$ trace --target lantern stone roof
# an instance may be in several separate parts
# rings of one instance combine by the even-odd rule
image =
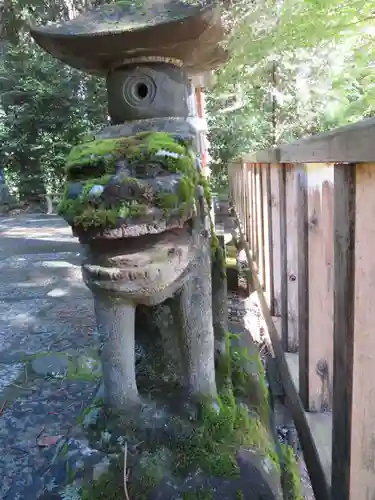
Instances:
[[[212,1],[195,2],[184,0],[123,0],[112,4],[103,5],[92,9],[66,22],[57,22],[41,26],[30,26],[30,34],[40,46],[56,58],[75,68],[91,73],[105,76],[111,70],[125,64],[130,60],[153,58],[169,58],[179,62],[190,75],[213,69],[227,60],[227,53],[220,43],[224,35],[218,4]]]

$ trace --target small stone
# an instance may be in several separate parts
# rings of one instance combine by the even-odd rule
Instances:
[[[69,361],[67,357],[63,355],[55,354],[45,354],[47,355],[40,356],[36,358],[32,361],[32,368],[36,374],[43,376],[61,376],[65,375],[68,371],[69,365]]]

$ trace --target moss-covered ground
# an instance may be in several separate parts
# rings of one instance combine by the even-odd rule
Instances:
[[[287,493],[287,500],[301,500],[298,470],[292,450],[284,446],[280,462],[269,427],[269,417],[268,394],[261,361],[259,357],[259,372],[258,380],[250,375],[242,368],[246,359],[246,353],[242,350],[231,348],[231,335],[227,334],[229,356],[219,364],[217,370],[217,377],[219,389],[219,397],[215,402],[207,401],[201,403],[198,420],[194,424],[191,431],[163,444],[140,450],[140,454],[135,459],[137,463],[134,475],[130,474],[127,486],[131,497],[140,500],[147,500],[150,493],[166,475],[170,474],[175,478],[183,478],[194,471],[201,470],[208,476],[223,477],[236,480],[239,476],[239,468],[236,461],[236,452],[242,448],[257,450],[260,454],[272,462],[277,470],[282,470],[283,488]],[[123,457],[113,463],[108,473],[102,476],[98,483],[85,485],[82,496],[83,500],[112,500],[123,497]],[[199,489],[184,494],[183,499],[212,499],[212,491]],[[249,397],[251,400],[251,391],[256,391],[254,408],[249,414],[249,407],[240,402],[243,391],[250,391]],[[236,498],[243,498],[243,491],[237,491]]]

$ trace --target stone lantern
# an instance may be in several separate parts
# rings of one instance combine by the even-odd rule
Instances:
[[[101,495],[95,484],[84,498],[121,498],[125,498],[172,500],[192,498],[227,499],[281,499],[280,473],[269,428],[267,391],[259,357],[243,358],[240,349],[231,357],[227,321],[226,280],[223,256],[210,216],[210,191],[200,170],[196,144],[197,131],[189,117],[189,77],[214,68],[227,59],[227,54],[220,44],[223,34],[218,7],[212,3],[165,0],[123,1],[95,8],[67,22],[31,28],[31,33],[38,44],[55,57],[75,68],[106,78],[111,125],[105,128],[90,141],[73,148],[67,159],[65,194],[58,210],[72,228],[83,247],[82,275],[93,295],[98,331],[101,338],[101,354],[106,412],[105,429],[117,436],[113,445],[126,441],[125,455],[126,471],[105,480],[107,496]],[[101,437],[94,446],[103,447]],[[120,469],[125,464],[120,452]]]
[[[57,58],[71,66],[106,78],[111,125],[100,132],[93,141],[75,147],[66,161],[67,184],[60,211],[86,250],[82,266],[84,282],[93,292],[98,329],[102,339],[102,359],[105,401],[114,410],[125,410],[141,402],[136,379],[136,306],[152,307],[152,324],[158,323],[164,337],[165,349],[179,367],[179,383],[192,400],[216,397],[211,275],[211,231],[208,207],[210,199],[195,150],[197,133],[188,117],[189,77],[214,68],[226,59],[226,53],[219,43],[223,36],[219,10],[215,4],[165,0],[147,0],[142,3],[123,1],[93,9],[67,22],[31,28],[31,34],[38,44]],[[227,314],[224,294],[221,301],[215,301],[217,330],[216,351],[223,354]],[[170,305],[167,316],[164,308],[169,299]],[[173,325],[166,334],[165,322]]]

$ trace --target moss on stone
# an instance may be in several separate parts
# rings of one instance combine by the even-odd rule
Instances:
[[[278,458],[274,448],[274,444],[267,428],[257,416],[250,417],[246,406],[238,405],[232,391],[227,387],[215,404],[206,403],[202,407],[200,423],[194,430],[190,438],[182,443],[177,451],[177,469],[180,473],[200,469],[210,475],[228,478],[239,478],[239,468],[236,461],[235,454],[242,447],[254,449],[273,460],[278,468]]]
[[[67,159],[66,166],[68,180],[79,180],[84,182],[80,196],[74,199],[70,199],[67,185],[57,211],[72,225],[79,225],[86,229],[90,227],[115,227],[119,218],[131,217],[146,213],[148,203],[154,202],[168,214],[173,209],[182,207],[182,214],[187,213],[187,208],[192,206],[195,195],[195,188],[200,179],[191,154],[186,146],[176,141],[171,134],[160,132],[144,132],[131,137],[112,139],[99,139],[74,147]],[[125,202],[121,200],[116,201],[112,207],[104,206],[100,198],[91,199],[89,195],[91,188],[96,185],[106,186],[116,172],[116,161],[122,158],[130,164],[139,164],[157,161],[163,165],[166,170],[172,173],[178,172],[183,174],[179,184],[177,193],[162,193],[151,199],[145,198],[145,203]],[[139,186],[139,179],[127,177],[122,181],[127,182],[132,181]]]
[[[237,258],[237,249],[234,244],[228,243],[226,246],[226,254],[227,258],[234,259],[236,260]]]
[[[150,494],[158,485],[169,472],[172,466],[173,460],[173,455],[172,451],[164,447],[162,447],[153,452],[146,451],[142,453],[137,463],[132,470],[132,481],[129,487],[129,495],[140,500],[147,500]]]
[[[199,184],[203,185],[202,186],[204,191],[204,195],[208,206],[210,210],[212,207],[212,195],[210,185],[206,177],[201,174],[200,173]]]
[[[227,268],[229,268],[227,267],[233,268],[237,267],[237,260],[233,258],[229,257],[226,257],[225,264]]]
[[[193,181],[189,176],[185,175],[181,178],[181,179],[179,183],[178,190],[178,197],[181,202],[186,202],[192,200],[195,196],[195,189],[196,187]]]
[[[124,498],[124,490],[123,471],[119,461],[111,462],[108,472],[102,474],[97,481],[83,485],[81,491],[81,496],[82,500],[118,500]]]
[[[117,210],[113,209],[95,208],[97,207],[89,206],[80,213],[74,216],[74,224],[81,226],[85,229],[92,227],[100,228],[103,227],[115,227],[118,215]]]
[[[292,448],[285,444],[280,445],[281,452],[282,480],[282,486],[285,500],[303,500],[303,497],[301,489],[301,483],[299,469],[294,453]]]
[[[166,168],[172,172],[182,172],[192,176],[196,170],[191,157],[188,152],[187,148],[176,141],[171,134],[160,132],[143,132],[132,136],[113,139],[97,139],[74,147],[68,156],[65,167],[68,174],[76,175],[80,169],[87,171],[87,167],[104,166],[104,170],[109,173],[114,173],[116,161],[121,158],[125,158],[129,162],[149,161],[156,158],[163,163]],[[165,156],[161,152],[166,152]],[[169,154],[174,154],[174,157]]]
[[[244,494],[242,490],[238,489],[236,492],[235,496],[236,500],[243,500],[245,499]]]
[[[236,364],[233,360],[235,350],[229,345],[233,340],[233,335],[227,334],[227,352],[231,353],[217,369],[217,375],[221,373],[223,382],[220,387],[218,400],[212,401],[202,401],[198,420],[189,424],[188,432],[177,432],[173,438],[165,442],[144,441],[131,424],[129,442],[141,440],[144,444],[138,456],[131,459],[135,461],[129,466],[132,472],[128,483],[129,497],[141,500],[148,500],[150,494],[159,485],[162,480],[170,478],[178,484],[191,473],[200,470],[209,476],[221,477],[231,479],[239,479],[239,469],[236,459],[236,454],[241,448],[257,450],[261,456],[272,461],[276,469],[280,471],[279,459],[275,449],[275,444],[267,423],[257,414],[249,415],[249,408],[237,401],[235,395],[238,381],[232,367]],[[117,464],[95,484],[86,486],[84,500],[110,500],[123,497],[123,479],[122,464]],[[212,491],[207,490],[194,490],[183,495],[182,499],[199,499],[203,500],[212,498]],[[286,484],[295,482],[294,472],[289,480],[286,475]],[[243,498],[242,490],[238,490],[235,498]],[[186,416],[180,419],[183,429],[186,424]],[[298,496],[291,496],[290,500],[300,500]],[[265,375],[260,369],[260,378]],[[287,456],[290,463],[292,457]]]

